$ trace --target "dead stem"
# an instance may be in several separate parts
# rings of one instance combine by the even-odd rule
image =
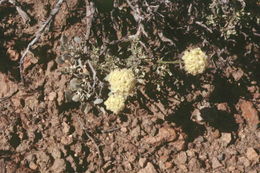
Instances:
[[[87,136],[93,143],[98,153],[99,159],[99,167],[100,171],[102,170],[103,172],[102,166],[104,163],[103,155],[100,150],[100,148],[96,142],[96,141],[90,134],[83,124],[79,117],[77,116],[78,121],[81,127]]]
[[[36,33],[35,36],[35,38],[28,44],[26,49],[22,55],[22,57],[20,59],[19,65],[21,81],[24,85],[24,78],[23,69],[23,65],[24,59],[27,54],[30,50],[30,49],[40,38],[49,24],[51,23],[54,17],[58,12],[59,11],[64,0],[58,0],[58,1],[55,6],[51,11],[50,16],[48,18],[39,29]]]

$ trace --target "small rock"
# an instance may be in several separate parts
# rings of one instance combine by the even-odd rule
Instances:
[[[128,131],[126,127],[122,127],[120,130],[125,133]]]
[[[231,144],[230,143],[232,139],[232,137],[231,133],[222,133],[221,138],[221,139],[225,145]]]
[[[167,161],[169,157],[168,155],[162,155],[161,157],[160,155],[159,161],[163,163]]]
[[[146,167],[138,171],[138,173],[157,173],[157,172],[153,165],[151,164],[153,163],[148,162]]]
[[[134,127],[136,127],[138,124],[138,119],[135,118],[132,122],[131,126]]]
[[[217,129],[213,131],[212,134],[213,138],[216,139],[220,137],[220,131]]]
[[[132,163],[133,162],[136,160],[136,156],[133,154],[128,157],[128,162]]]
[[[178,164],[185,164],[187,160],[187,156],[185,152],[180,152],[177,156],[177,160]]]
[[[76,166],[75,162],[72,156],[73,155],[70,155],[66,157],[66,161],[68,161],[69,162],[71,167],[75,170],[77,169]]]
[[[154,137],[150,137],[146,138],[146,142],[151,144],[163,142],[169,142],[174,141],[177,137],[177,135],[174,129],[170,127],[163,127],[159,129],[159,133],[155,136]]]
[[[238,161],[244,165],[246,167],[250,166],[250,163],[248,159],[242,156],[243,157],[239,157],[238,160]]]
[[[188,172],[188,169],[186,165],[178,165],[179,169],[183,170],[181,171],[184,172]]]
[[[205,121],[201,115],[201,113],[199,109],[195,109],[192,113],[191,116],[191,120],[197,123],[202,125],[203,123],[204,125]]]
[[[20,56],[18,52],[10,47],[9,47],[6,52],[6,54],[8,54],[10,59],[13,61],[17,61],[19,57]]]
[[[259,119],[257,110],[255,109],[252,103],[252,102],[244,100],[240,100],[239,103],[240,103],[240,107],[242,112],[242,115],[246,120],[250,128],[251,127],[253,129],[257,128],[257,127],[259,123]]]
[[[233,171],[237,168],[234,166],[230,166],[229,168],[228,166],[228,171],[232,172]]]
[[[202,161],[206,161],[208,158],[208,154],[207,153],[203,153],[199,155],[199,159]]]
[[[62,136],[61,139],[61,143],[65,145],[70,145],[73,141],[73,140],[71,135],[67,136]]]
[[[258,159],[258,154],[255,150],[255,149],[251,147],[252,148],[247,148],[246,155],[249,160],[253,161],[257,161]]]
[[[194,157],[195,156],[195,152],[191,150],[187,150],[187,155],[190,157]]]
[[[218,155],[217,157],[218,161],[219,159],[220,161],[225,159],[225,155],[226,154],[222,153]]]
[[[51,92],[50,94],[49,92],[48,98],[51,102],[52,101],[56,99],[57,97],[57,93],[55,92]]]
[[[15,92],[17,91],[18,87],[17,83],[14,82],[9,79],[8,75],[6,75],[2,73],[0,73],[0,87],[1,85],[0,94],[0,98],[5,97],[7,97],[11,95]]]
[[[227,103],[220,103],[217,105],[217,109],[221,111],[225,111],[229,112],[230,110],[230,108],[229,108]]]
[[[36,170],[38,166],[33,162],[30,162],[29,164],[29,168],[33,170]]]
[[[132,164],[128,162],[124,162],[123,164],[126,170],[132,170],[133,168]]]
[[[250,86],[246,88],[249,90],[248,91],[252,93],[255,93],[257,91],[257,87],[255,86]]]
[[[186,145],[186,144],[185,140],[178,140],[173,142],[169,145],[171,146],[177,151],[183,151]]]
[[[222,166],[221,164],[216,157],[213,157],[212,162],[212,168],[215,169]]]
[[[61,152],[58,147],[48,147],[50,148],[50,152],[52,156],[54,159],[58,159],[61,158]]]
[[[244,73],[241,69],[237,69],[239,70],[233,72],[232,75],[236,82],[237,81],[239,80],[243,77]]]
[[[141,132],[141,130],[140,126],[137,126],[137,127],[133,129],[130,133],[130,134],[132,137],[136,137],[140,136]]]
[[[140,158],[139,161],[140,168],[141,166],[142,168],[146,165],[147,161],[147,159],[145,158]]]
[[[62,159],[55,159],[52,167],[51,168],[54,172],[59,173],[64,172],[66,167],[65,161]]]
[[[201,166],[200,162],[198,161],[199,160],[194,157],[188,162],[189,170],[195,172],[200,170]]]
[[[70,132],[70,127],[66,122],[62,122],[63,130],[62,128],[63,133],[68,134],[69,130]]]
[[[173,167],[173,163],[171,162],[165,162],[164,164],[164,168],[167,169],[169,169]]]

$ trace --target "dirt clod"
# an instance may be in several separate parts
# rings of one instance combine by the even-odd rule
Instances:
[[[240,107],[242,112],[242,116],[246,119],[247,122],[250,127],[255,129],[255,127],[256,129],[259,123],[259,116],[257,111],[254,107],[252,103],[249,101],[241,100],[240,103]]]
[[[253,148],[247,148],[246,153],[247,158],[252,161],[258,161],[259,160],[259,156],[255,149]]]

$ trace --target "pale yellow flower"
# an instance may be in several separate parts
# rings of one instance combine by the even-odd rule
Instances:
[[[184,68],[186,72],[192,74],[192,75],[196,75],[204,72],[206,68],[208,63],[207,61],[207,57],[205,53],[199,48],[193,48],[195,49],[187,50],[185,51],[183,56],[182,58],[184,62]]]
[[[111,111],[116,114],[117,114],[122,111],[125,107],[125,103],[126,99],[123,95],[119,94],[111,94],[108,98],[104,103],[107,109]]]
[[[136,80],[134,74],[131,69],[117,69],[113,71],[106,77],[106,80],[109,82],[111,91],[113,93],[117,93],[115,92],[121,93],[127,96],[128,95],[132,92],[135,86],[136,82]]]

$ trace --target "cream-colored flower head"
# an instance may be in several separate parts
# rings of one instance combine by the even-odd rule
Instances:
[[[205,53],[199,48],[193,48],[195,49],[187,50],[185,51],[183,56],[182,58],[184,62],[184,68],[186,72],[192,74],[192,75],[196,75],[204,72],[206,68],[208,63],[207,61],[207,57]]]
[[[134,74],[131,69],[117,69],[113,71],[106,77],[106,79],[110,84],[110,88],[112,93],[117,93],[115,92],[121,93],[125,95],[129,95],[133,90],[135,86],[136,82]]]
[[[123,95],[119,94],[111,94],[109,97],[104,103],[107,109],[111,111],[116,114],[117,114],[125,108],[125,103],[126,99]]]

